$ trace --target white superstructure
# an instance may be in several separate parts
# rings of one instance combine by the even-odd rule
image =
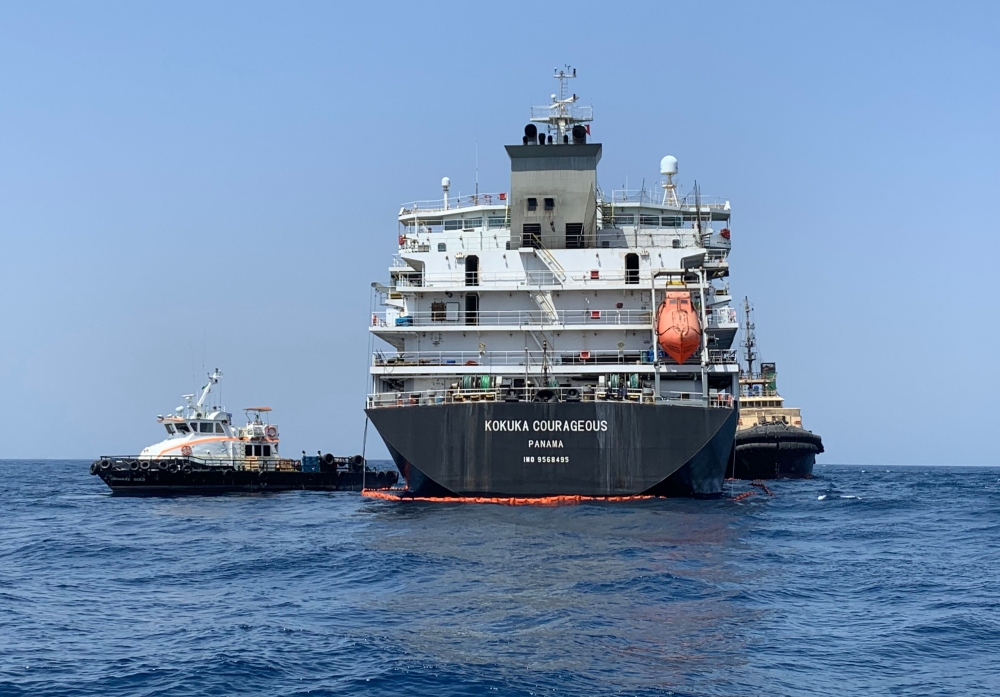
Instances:
[[[208,466],[227,466],[244,469],[272,468],[281,461],[279,454],[279,432],[277,426],[268,422],[267,416],[271,409],[265,406],[247,408],[247,425],[240,427],[234,425],[232,415],[221,406],[213,406],[208,402],[212,389],[223,375],[216,369],[209,377],[196,402],[193,394],[183,395],[185,404],[176,408],[174,414],[156,417],[168,435],[165,439],[143,449],[136,459],[142,461],[189,459]]]
[[[578,400],[625,399],[645,403],[672,403],[708,406],[732,405],[737,393],[738,367],[732,345],[738,326],[727,283],[731,211],[729,201],[699,196],[696,186],[686,197],[677,195],[678,162],[671,156],[660,159],[661,185],[641,191],[600,190],[595,178],[602,145],[588,142],[592,108],[577,106],[576,95],[567,96],[566,83],[576,72],[559,72],[560,91],[548,106],[533,108],[521,145],[507,147],[512,165],[510,192],[456,196],[447,177],[442,182],[443,198],[404,204],[399,211],[398,251],[389,270],[389,285],[373,284],[382,308],[372,315],[370,333],[386,344],[373,346],[369,407],[475,400]],[[666,290],[689,292],[704,331],[701,349],[680,365],[657,349],[656,310]]]

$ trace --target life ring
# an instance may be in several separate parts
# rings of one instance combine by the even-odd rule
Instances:
[[[466,361],[465,364],[467,366],[475,366],[479,364],[477,362],[473,360],[468,360],[470,361]]]
[[[181,453],[186,457],[192,455],[192,448],[188,445],[184,445],[181,449]]]
[[[167,469],[168,465],[165,461],[157,461],[156,464],[157,469],[164,471]]]
[[[90,472],[92,475],[96,474],[99,469],[99,463],[97,462],[93,462],[90,467]]]
[[[169,467],[169,471],[172,473],[177,473],[181,467],[175,462],[172,463],[170,463]]]
[[[104,459],[100,461],[100,467],[102,470],[106,470],[110,469],[111,465],[111,461]]]
[[[139,462],[134,460],[129,462],[129,469],[133,471],[137,471],[139,468]]]
[[[183,474],[189,474],[192,472],[192,468],[190,464],[185,464],[182,469]]]
[[[278,432],[276,427],[270,424],[265,430],[266,436],[269,438],[275,438]]]
[[[150,468],[150,464],[148,460],[144,460],[140,462],[139,467],[143,470],[147,470]]]

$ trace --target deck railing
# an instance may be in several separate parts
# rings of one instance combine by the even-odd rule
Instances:
[[[559,351],[555,350],[541,351],[425,351],[389,352],[377,351],[372,354],[372,367],[408,366],[449,366],[480,367],[488,372],[490,367],[527,366],[541,366],[545,364],[556,366],[588,366],[599,365],[616,366],[653,365],[653,352],[648,350]],[[736,350],[709,349],[709,365],[735,364],[736,360]],[[695,352],[683,365],[696,366],[701,364],[700,352]],[[661,350],[658,355],[662,365],[677,365]]]
[[[706,407],[706,396],[701,393],[689,392],[662,392],[659,399],[655,400],[652,388],[621,388],[611,389],[600,386],[587,388],[565,387],[540,387],[533,386],[520,388],[500,387],[484,389],[446,389],[400,392],[387,392],[368,394],[367,399],[367,408],[387,408],[481,402],[540,402],[544,403],[561,402],[612,402],[637,404],[672,404],[681,406]],[[707,395],[707,407],[733,409],[735,402],[733,396],[727,392]]]
[[[490,206],[503,207],[507,205],[507,193],[492,193],[448,196],[446,208],[444,198],[409,202],[401,205],[400,215],[427,212],[445,212],[478,206]]]

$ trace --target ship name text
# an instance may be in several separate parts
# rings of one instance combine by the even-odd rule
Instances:
[[[485,420],[485,432],[602,432],[608,431],[608,422],[604,420],[537,420],[530,422],[526,420]]]

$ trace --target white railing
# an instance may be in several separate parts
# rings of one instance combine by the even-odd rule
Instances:
[[[634,325],[651,326],[652,314],[647,310],[617,309],[596,309],[594,310],[557,310],[555,321],[551,321],[545,314],[538,310],[502,310],[465,312],[465,324],[484,326],[564,325],[586,325],[591,326],[614,325]],[[448,324],[446,310],[413,312],[393,319],[397,326],[428,326]],[[386,321],[390,320],[387,313]]]
[[[402,204],[400,215],[410,214],[420,212],[442,212],[477,206],[494,206],[503,209],[507,204],[507,192],[501,193],[474,194],[462,196],[448,196],[446,208],[444,198],[410,202]]]
[[[628,284],[644,289],[649,289],[650,277],[648,269],[640,270],[638,275],[630,275],[624,270],[607,270],[598,268],[584,271],[576,270],[566,272],[563,280],[551,271],[535,270],[504,272],[476,272],[475,284],[469,284],[469,288],[502,283],[531,286],[581,283],[585,285],[594,284],[599,287],[611,283],[624,283],[627,279],[635,281]],[[415,270],[394,275],[395,287],[424,287],[436,285],[467,285],[467,276],[465,271],[424,273]],[[694,283],[683,286],[690,289],[697,289],[698,285]]]
[[[658,206],[662,206],[664,192],[661,186],[655,185],[648,188],[634,189],[622,189],[612,190],[610,200],[598,203],[646,203]],[[704,221],[706,213],[710,210],[724,209],[727,202],[723,197],[701,195],[699,202]],[[680,199],[681,208],[685,214],[695,213],[696,197],[692,192]]]
[[[506,235],[501,239],[489,232],[479,233],[475,231],[465,230],[466,235],[441,239],[429,238],[420,238],[401,236],[399,248],[401,252],[428,251],[439,251],[451,253],[458,252],[485,251],[506,249],[508,239]],[[440,245],[444,245],[444,249],[440,249]]]
[[[647,349],[615,351],[608,350],[546,351],[427,351],[389,352],[377,351],[372,354],[372,367],[415,366],[438,366],[471,367],[478,366],[483,368],[513,366],[587,366],[600,365],[617,366],[653,365],[653,352]],[[709,363],[713,365],[735,364],[736,360],[735,350],[721,350],[711,349],[709,353]],[[696,352],[683,365],[700,365],[700,352]],[[677,364],[660,350],[660,360],[663,365]]]
[[[569,119],[580,121],[593,121],[593,107],[574,104],[565,104],[563,105],[553,104],[548,106],[534,106],[530,107],[530,120],[546,120],[552,117],[559,117],[564,115]]]
[[[658,400],[654,399],[653,389],[629,388],[608,389],[603,386],[571,387],[541,387],[513,388],[506,385],[483,389],[434,389],[430,390],[374,393],[367,395],[367,408],[383,408],[436,405],[476,402],[548,402],[559,401],[582,402],[611,402],[641,404],[666,404],[704,408],[706,404],[706,395],[694,392],[662,392]],[[733,396],[727,393],[707,395],[707,407],[733,409],[735,402]]]
[[[707,319],[710,327],[722,324],[737,324],[737,312],[732,308],[716,308],[707,313]]]

